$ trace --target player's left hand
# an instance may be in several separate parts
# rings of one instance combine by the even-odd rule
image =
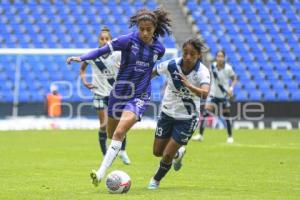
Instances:
[[[72,61],[81,62],[81,61],[80,57],[79,57],[71,56],[73,57],[69,57],[67,58],[67,62],[69,65]]]
[[[187,78],[184,74],[180,73],[177,75],[179,75],[184,86],[189,87],[191,85]]]

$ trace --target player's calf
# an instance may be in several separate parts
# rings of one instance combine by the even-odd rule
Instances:
[[[173,160],[173,166],[175,171],[179,171],[181,169],[182,165],[182,160],[185,154],[186,150],[184,146],[183,146],[181,147],[180,147],[175,156]]]

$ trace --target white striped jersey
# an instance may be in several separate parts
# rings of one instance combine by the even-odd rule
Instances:
[[[209,95],[214,97],[221,98],[225,98],[227,94],[226,92],[222,91],[222,86],[227,92],[229,89],[229,85],[231,78],[231,77],[235,76],[235,72],[233,71],[232,66],[226,63],[225,64],[223,69],[218,70],[216,65],[218,64],[215,62],[213,62],[211,66],[212,77],[212,81],[211,86],[210,93]]]
[[[181,67],[182,63],[182,58],[178,58],[170,60],[160,63],[157,67],[158,74],[167,76],[167,84],[162,102],[162,106],[161,110],[166,114],[176,119],[189,119],[196,115],[198,115],[200,111],[200,97],[192,92],[182,84],[180,77],[177,73],[182,73]],[[191,72],[186,76],[189,82],[194,86],[199,87],[203,84],[210,84],[210,74],[208,69],[199,61],[198,61]]]
[[[91,65],[92,67],[92,84],[97,87],[92,90],[93,93],[104,97],[105,96],[109,96],[110,92],[112,89],[117,76],[121,60],[121,52],[119,51],[114,51],[106,57],[101,56],[93,60],[87,60],[85,61],[86,63]]]

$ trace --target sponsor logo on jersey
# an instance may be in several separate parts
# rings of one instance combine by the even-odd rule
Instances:
[[[145,69],[140,67],[148,67],[151,65],[149,63],[138,60],[136,61],[136,65],[139,65],[135,67],[135,71],[140,72],[145,72]]]
[[[182,87],[178,90],[174,90],[171,92],[173,92],[175,96],[182,98],[192,98],[194,95],[191,93],[190,93],[188,89],[184,87]]]

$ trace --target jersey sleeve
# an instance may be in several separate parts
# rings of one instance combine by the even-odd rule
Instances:
[[[111,52],[109,47],[110,46],[106,45],[100,48],[98,48],[87,53],[80,56],[81,61],[92,60],[97,58],[107,53],[110,53]]]
[[[83,62],[87,64],[91,64],[91,60],[87,60],[83,61]]]
[[[229,77],[231,77],[235,76],[235,73],[232,67],[233,66],[227,65],[229,66],[228,69],[228,73]]]
[[[160,75],[164,75],[162,74],[166,75],[168,71],[168,65],[169,61],[165,61],[160,63],[156,66],[157,73]]]
[[[210,73],[208,69],[204,66],[203,65],[202,71],[201,69],[199,76],[200,74],[200,86],[204,84],[206,84],[210,85],[211,80],[210,75]]]
[[[161,51],[159,52],[157,60],[161,60],[162,56],[163,57],[165,53],[165,47],[161,46]]]
[[[128,35],[124,35],[114,39],[110,42],[109,41],[108,45],[111,51],[119,51],[126,50],[126,46],[127,47],[130,40],[130,34]]]

